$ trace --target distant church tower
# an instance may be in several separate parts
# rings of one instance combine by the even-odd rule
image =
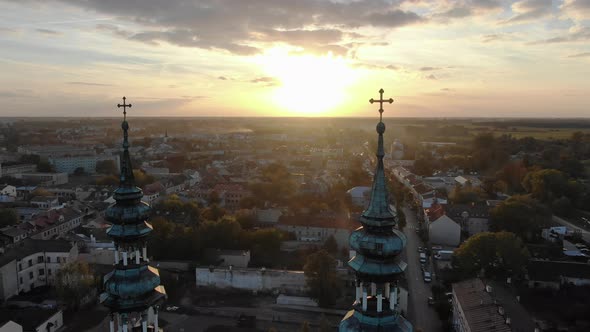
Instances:
[[[150,210],[150,206],[140,200],[143,196],[142,190],[135,185],[129,152],[128,132],[129,126],[126,120],[126,108],[132,105],[125,103],[125,96],[122,104],[117,105],[124,108],[124,119],[122,123],[123,137],[123,155],[120,162],[120,186],[113,192],[116,203],[108,208],[106,212],[106,220],[113,224],[107,231],[107,235],[111,237],[115,244],[115,253],[114,270],[105,277],[104,286],[104,292],[101,296],[101,303],[110,309],[110,332],[127,332],[136,329],[143,332],[148,332],[148,322],[153,331],[160,331],[158,324],[158,311],[159,307],[166,297],[165,289],[160,283],[159,271],[149,265],[149,260],[147,256],[147,238],[154,228],[147,221]]]
[[[363,225],[352,233],[349,240],[351,249],[355,250],[356,254],[348,263],[349,267],[356,273],[356,295],[352,310],[347,313],[341,322],[339,328],[340,332],[356,331],[373,332],[390,332],[413,331],[412,325],[401,315],[398,306],[398,286],[397,281],[404,272],[407,264],[401,260],[399,256],[406,245],[406,238],[404,234],[395,228],[397,221],[397,213],[390,208],[383,160],[384,154],[383,134],[385,130],[385,125],[382,121],[383,102],[393,103],[393,99],[383,100],[383,89],[380,89],[380,100],[370,100],[371,103],[380,102],[380,121],[376,127],[378,135],[377,165],[373,181],[369,206],[362,214],[359,221]]]

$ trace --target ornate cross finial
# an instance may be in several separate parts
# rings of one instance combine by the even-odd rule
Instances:
[[[123,113],[124,115],[124,120],[126,120],[126,109],[127,107],[131,108],[132,106],[131,104],[127,104],[125,103],[126,99],[125,95],[122,99],[123,99],[123,104],[117,104],[117,106],[118,108],[123,107],[124,111]]]
[[[375,101],[376,102],[380,103],[380,110],[379,108],[380,116],[380,121],[382,121],[382,113],[384,112],[383,108],[383,104],[384,102],[393,103],[394,100],[392,98],[386,99],[384,101],[383,96],[384,90],[382,89],[379,90],[380,95],[380,99],[379,100],[375,100],[372,98],[369,100],[372,105]]]

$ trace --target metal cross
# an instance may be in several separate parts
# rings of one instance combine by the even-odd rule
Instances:
[[[375,103],[376,102],[380,103],[380,110],[379,108],[380,116],[380,121],[382,121],[382,113],[384,112],[383,108],[383,104],[384,102],[393,103],[394,100],[392,98],[386,99],[384,101],[383,96],[384,90],[382,89],[379,90],[380,95],[380,99],[379,100],[375,100],[372,98],[369,100],[371,104]]]
[[[117,106],[118,108],[123,107],[124,111],[123,113],[124,115],[124,120],[126,120],[126,109],[127,107],[131,108],[132,106],[131,104],[127,104],[125,103],[126,99],[125,95],[122,99],[123,99],[123,104],[117,104]]]

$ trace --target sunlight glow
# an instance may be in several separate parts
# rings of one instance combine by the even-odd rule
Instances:
[[[294,116],[322,116],[334,114],[337,108],[346,98],[347,89],[358,79],[358,73],[351,68],[347,60],[341,57],[334,57],[331,53],[323,56],[293,53],[286,49],[275,48],[266,52],[259,60],[268,75],[278,79],[279,83],[272,93],[272,102],[282,109],[286,109]]]

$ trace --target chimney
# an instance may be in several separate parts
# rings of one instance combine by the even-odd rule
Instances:
[[[492,291],[492,287],[490,285],[486,285],[486,291],[487,293],[491,293]]]

